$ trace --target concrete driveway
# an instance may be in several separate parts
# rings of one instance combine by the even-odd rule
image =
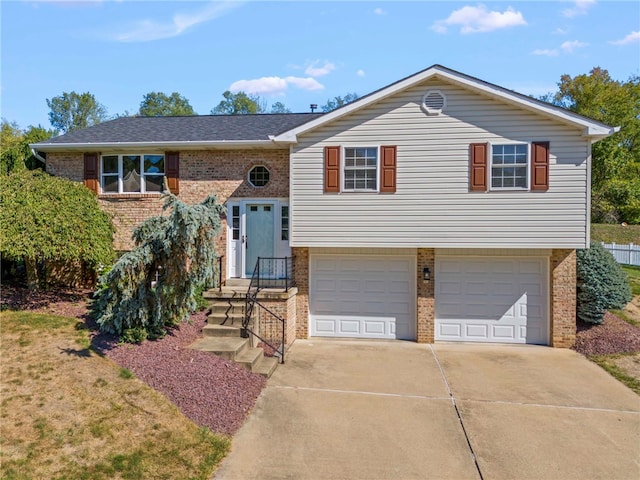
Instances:
[[[215,475],[217,479],[485,479],[640,479],[640,397],[575,352],[545,347],[454,344],[421,345],[408,342],[316,340],[297,340],[284,364],[273,375],[241,430],[234,437],[231,452]]]

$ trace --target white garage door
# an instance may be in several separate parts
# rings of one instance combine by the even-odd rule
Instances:
[[[435,293],[436,340],[548,344],[548,323],[547,302],[548,294],[547,259],[538,257],[441,257],[436,260]]]
[[[409,256],[312,255],[310,259],[310,281],[309,298],[310,336],[317,336],[363,338],[398,339],[416,339],[415,302],[416,294],[415,257]]]

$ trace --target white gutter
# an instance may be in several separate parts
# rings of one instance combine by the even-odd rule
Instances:
[[[276,141],[274,138],[269,140],[218,141],[173,141],[151,142],[106,142],[94,143],[90,142],[82,143],[42,143],[29,145],[32,149],[36,148],[41,151],[47,152],[52,151],[62,151],[77,150],[88,151],[106,149],[121,149],[125,148],[148,149],[169,149],[173,148],[178,149],[189,149],[218,147],[223,148],[267,147],[272,146],[277,146],[278,144],[287,145],[291,142]]]
[[[40,155],[35,148],[31,147],[31,145],[30,144],[30,148],[33,156],[44,164],[46,164],[46,162],[45,158],[41,157]]]

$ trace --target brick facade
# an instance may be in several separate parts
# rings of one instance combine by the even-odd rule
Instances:
[[[277,292],[261,291],[258,296],[260,304],[271,312],[277,315],[285,321],[285,345],[290,346],[296,339],[297,312],[296,305],[296,299],[297,289],[294,287],[287,292]],[[282,323],[276,318],[262,308],[258,308],[259,335],[274,345],[279,343],[279,340],[282,336]]]
[[[199,202],[211,194],[216,194],[221,204],[232,198],[289,198],[289,149],[245,149],[235,150],[185,151],[180,153],[180,199],[191,204]],[[131,237],[132,230],[145,219],[162,213],[162,200],[158,194],[125,194],[123,195],[98,195],[99,202],[103,209],[111,214],[116,231],[114,245],[117,250],[129,250],[134,246]],[[83,153],[48,153],[46,167],[49,173],[81,182],[84,174]],[[249,171],[255,165],[263,165],[270,171],[270,181],[265,187],[255,188],[247,180]],[[223,219],[223,230],[217,241],[218,252],[224,253],[226,249],[226,219]],[[139,151],[115,152],[116,153],[145,153]]]
[[[551,257],[550,293],[551,301],[550,313],[551,321],[551,346],[561,348],[570,348],[574,346],[576,337],[576,250],[560,249],[553,249]]]
[[[417,335],[417,343],[434,343],[435,321],[435,306],[434,283],[433,279],[435,267],[435,250],[431,248],[429,249],[418,249],[417,254]],[[423,269],[428,267],[431,273],[432,280],[425,282],[423,279]]]
[[[309,248],[293,247],[292,252],[294,271],[294,278],[298,291],[296,298],[296,312],[297,323],[296,336],[303,339],[308,338],[309,333]]]

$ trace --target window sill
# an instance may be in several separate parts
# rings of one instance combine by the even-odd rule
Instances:
[[[102,193],[98,195],[98,199],[131,199],[154,198],[160,198],[164,193],[158,192],[156,193]]]

